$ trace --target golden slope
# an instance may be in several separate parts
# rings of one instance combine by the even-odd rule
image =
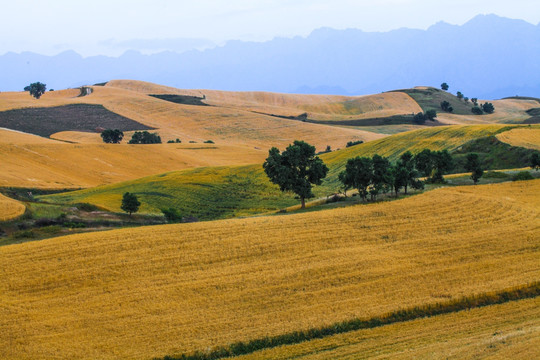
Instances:
[[[10,144],[0,143],[0,152],[2,156],[2,170],[0,174],[0,186],[58,189],[71,188],[90,187],[123,181],[164,172],[202,166],[232,165],[249,164],[263,161],[268,154],[261,150],[240,146],[201,144],[167,144],[145,145],[110,144],[70,144],[47,140],[54,143],[18,144]]]
[[[353,332],[289,346],[284,346],[233,358],[240,360],[271,359],[276,360],[295,359],[316,360],[338,359],[342,360],[383,358],[402,359],[447,359],[451,358],[466,359],[494,358],[505,359],[532,359],[537,357],[540,346],[540,299],[536,298],[481,308],[385,326],[378,328]]]
[[[0,333],[0,357],[6,359],[43,359],[55,357],[90,359],[147,359],[255,338],[325,325],[355,317],[369,317],[394,310],[466,295],[499,290],[537,280],[540,276],[538,228],[540,224],[540,180],[504,184],[441,189],[398,201],[293,215],[138,228],[69,236],[0,248]]]
[[[59,142],[35,135],[8,129],[0,128],[0,144],[59,144]]]
[[[26,208],[23,204],[17,201],[0,194],[0,221],[5,221],[10,220],[24,214]]]
[[[500,141],[507,143],[513,146],[525,147],[526,148],[540,150],[540,128],[531,128],[528,127],[524,128],[519,128],[498,134],[497,137]]]

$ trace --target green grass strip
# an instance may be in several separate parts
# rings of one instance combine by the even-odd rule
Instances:
[[[184,354],[177,356],[167,356],[155,359],[170,360],[214,360],[248,354],[259,350],[272,348],[284,345],[289,345],[363,329],[368,329],[411,320],[445,314],[513,301],[536,297],[540,295],[540,282],[533,283],[496,292],[462,297],[458,299],[399,310],[368,319],[354,319],[323,327],[293,332],[275,336],[241,342],[236,342],[226,346],[222,346],[206,352],[199,351],[189,354]]]

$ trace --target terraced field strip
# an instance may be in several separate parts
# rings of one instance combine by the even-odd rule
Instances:
[[[277,360],[294,359],[317,360],[342,360],[384,358],[401,359],[423,358],[438,359],[458,358],[463,359],[495,358],[502,359],[532,359],[538,357],[540,345],[540,300],[535,298],[464,311],[375,328],[356,331],[294,345],[282,346],[277,348],[265,350],[233,358],[240,360],[255,360],[270,359]]]
[[[502,304],[507,302],[540,297],[540,281],[532,284],[504,290],[500,292],[494,293],[477,295],[439,303],[399,310],[377,317],[369,319],[356,319],[334,324],[324,327],[295,332],[272,337],[267,337],[246,342],[239,342],[223,347],[219,347],[210,351],[199,351],[192,354],[184,354],[174,357],[166,356],[163,360],[212,360],[236,357],[282,346],[292,345],[364,329],[370,329],[413,320],[453,313],[464,310],[469,310],[492,305]]]
[[[20,203],[20,202],[0,194],[0,221],[5,221],[13,219],[23,214],[24,214],[26,208],[24,204]]]
[[[501,141],[509,144],[513,146],[525,147],[531,149],[540,150],[540,127],[536,126],[537,127],[528,128],[526,127],[514,129],[495,135]]]
[[[126,229],[56,238],[0,248],[0,333],[0,359],[46,359],[54,357],[89,359],[147,359],[191,352],[216,346],[322,327],[356,318],[373,318],[393,311],[427,305],[483,293],[494,292],[537,281],[540,277],[538,230],[540,226],[540,180],[490,185],[440,189],[399,201],[277,217],[267,217]]]

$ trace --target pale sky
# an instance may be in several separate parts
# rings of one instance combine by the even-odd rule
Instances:
[[[263,41],[278,37],[306,36],[316,28],[327,27],[338,29],[353,28],[365,31],[387,31],[404,27],[419,29],[425,29],[440,21],[461,25],[479,14],[494,14],[505,17],[524,20],[535,25],[540,22],[540,0],[534,0],[348,0],[133,0],[0,0],[0,55],[10,51],[16,52],[29,51],[51,55],[71,48],[84,56],[100,54],[118,56],[129,48],[135,48],[142,40],[141,51],[149,53],[168,49],[177,51],[184,47],[208,47],[210,43],[198,40],[187,42],[181,39],[207,39],[216,44],[222,44],[228,40]],[[150,40],[162,39],[157,46]]]

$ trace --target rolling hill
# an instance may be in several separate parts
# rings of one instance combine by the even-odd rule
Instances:
[[[397,201],[293,215],[135,228],[68,236],[36,242],[0,247],[0,300],[3,305],[0,310],[0,357],[7,359],[42,359],[54,357],[89,359],[147,359],[206,350],[216,346],[327,325],[357,317],[367,318],[396,310],[533,283],[540,275],[538,261],[539,191],[540,180],[440,189]],[[413,334],[422,324],[437,329],[455,319],[457,329],[481,318],[487,309],[454,318],[430,319],[373,330],[372,334],[387,333]],[[526,314],[537,314],[529,302],[504,305],[499,311],[522,311]],[[516,316],[516,321],[525,332],[531,331],[531,324]],[[458,334],[449,334],[454,341],[463,343]],[[417,346],[414,354],[421,356],[423,346]],[[398,342],[394,350],[411,343]],[[375,336],[366,346],[382,340]],[[520,339],[532,341],[525,333]],[[495,326],[486,321],[485,329]],[[489,331],[475,328],[474,333]]]
[[[297,203],[293,195],[280,193],[278,187],[269,182],[260,164],[231,167],[211,167],[186,170],[151,176],[135,180],[89,189],[40,197],[44,201],[59,203],[70,203],[87,202],[112,211],[120,211],[121,197],[127,191],[136,193],[142,203],[141,212],[160,214],[162,209],[173,207],[177,209],[183,214],[189,214],[200,219],[211,219],[250,215],[270,211],[274,211]],[[357,156],[372,156],[376,154],[387,157],[394,161],[405,151],[419,152],[425,148],[433,150],[455,150],[469,142],[499,134],[517,127],[510,125],[474,125],[472,126],[452,126],[429,128],[398,134],[344,149],[324,154],[320,156],[330,169],[328,177],[324,180],[323,185],[315,188],[315,194],[319,197],[335,193],[339,190],[338,173],[344,169],[347,159]],[[537,125],[523,128],[526,129],[537,129]]]
[[[10,220],[17,217],[21,215],[25,212],[26,207],[21,203],[17,201],[0,194],[0,221],[5,221]]]

